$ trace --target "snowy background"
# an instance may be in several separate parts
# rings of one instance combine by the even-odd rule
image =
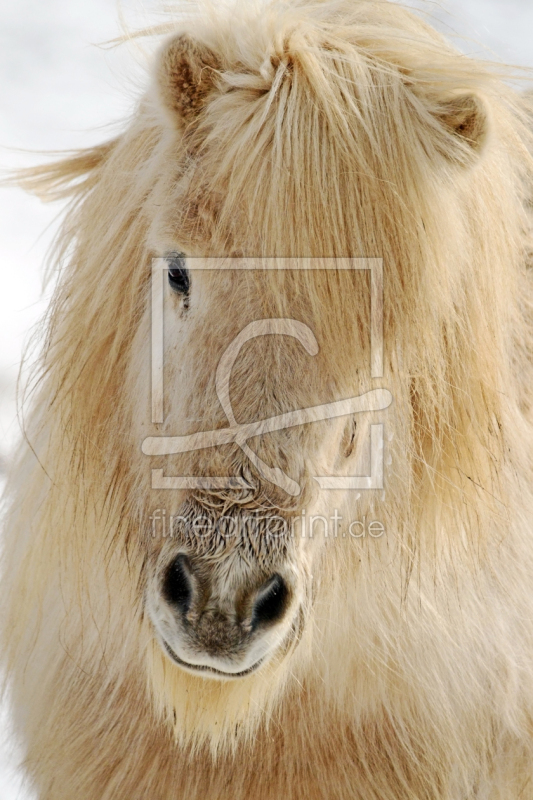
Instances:
[[[0,170],[38,163],[39,157],[18,150],[67,150],[97,143],[111,136],[130,109],[144,79],[145,54],[137,43],[117,48],[104,45],[121,33],[121,16],[131,30],[162,19],[154,11],[163,5],[155,0],[84,0],[0,0]],[[18,429],[15,419],[14,387],[25,339],[47,304],[42,292],[42,265],[55,228],[55,219],[61,207],[44,205],[16,189],[0,189],[0,484]],[[449,0],[425,5],[426,12],[446,32],[464,37],[460,46],[467,53],[533,67],[533,0]],[[0,800],[30,800],[31,796],[22,786],[16,770],[17,754],[9,732],[8,710],[0,710]]]

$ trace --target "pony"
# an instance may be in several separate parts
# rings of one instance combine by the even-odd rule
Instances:
[[[54,258],[60,275],[44,326],[21,446],[7,486],[3,544],[1,657],[28,780],[41,800],[181,799],[438,800],[533,797],[533,475],[531,283],[531,115],[529,99],[509,83],[505,69],[464,56],[414,12],[386,0],[239,0],[178,11],[156,30],[160,46],[135,112],[114,139],[17,176],[24,186],[47,199],[69,199]],[[344,268],[355,259],[383,260],[383,304],[371,292],[372,270]],[[371,371],[374,298],[383,345],[382,370]],[[373,458],[384,474],[358,492],[341,481],[368,474]],[[162,352],[153,347],[153,325],[163,311]],[[160,364],[164,382],[153,396],[150,377]],[[384,433],[374,456],[372,428]]]

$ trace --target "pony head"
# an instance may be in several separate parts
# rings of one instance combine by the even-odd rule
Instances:
[[[75,195],[62,240],[67,261],[52,309],[33,444],[52,481],[42,477],[40,516],[61,572],[61,595],[72,617],[81,587],[94,599],[80,626],[105,617],[109,658],[147,682],[151,703],[179,737],[231,743],[235,729],[248,733],[268,715],[292,681],[328,681],[372,649],[406,596],[415,564],[428,560],[452,563],[458,530],[475,539],[477,553],[496,529],[508,490],[505,474],[508,422],[518,404],[507,356],[521,314],[516,304],[525,248],[524,175],[528,149],[521,102],[489,68],[460,55],[426,24],[396,3],[356,1],[274,3],[210,7],[178,26],[171,26],[157,57],[148,90],[123,135],[100,147],[34,173],[26,181],[35,188]],[[372,425],[385,423],[385,491],[322,490],[315,477],[368,475]],[[371,273],[345,265],[354,258],[384,260],[383,375],[371,375]],[[153,421],[151,374],[153,312],[164,312],[162,417]],[[361,396],[382,391],[379,407],[309,418],[303,411]],[[357,536],[351,522],[380,521],[382,537]],[[153,294],[152,260],[166,259],[164,282]],[[98,662],[99,635],[85,637],[84,658]],[[31,585],[45,587],[50,572],[37,565]],[[344,663],[330,664],[327,654],[343,647],[349,655]],[[202,435],[188,448],[156,444]],[[392,558],[398,569],[381,585],[380,571]],[[294,414],[292,425],[267,423]],[[73,624],[72,642],[80,642],[80,628]],[[179,488],[169,491],[171,477],[180,476]],[[260,322],[259,335],[242,336]],[[502,405],[502,386],[512,400]]]

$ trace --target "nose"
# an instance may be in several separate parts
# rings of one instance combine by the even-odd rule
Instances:
[[[272,623],[281,618],[283,614],[288,594],[288,588],[282,577],[278,574],[274,574],[270,579],[263,583],[257,593],[253,607],[252,618],[252,624],[257,625]]]
[[[275,644],[279,643],[287,629],[288,610],[291,604],[291,588],[288,582],[279,572],[250,581],[249,576],[245,587],[227,580],[216,580],[214,575],[208,576],[202,566],[195,566],[187,554],[179,553],[164,571],[161,592],[170,615],[164,628],[164,645],[168,655],[181,666],[193,672],[210,673],[215,676],[240,677],[257,668]]]
[[[163,586],[163,593],[166,600],[171,606],[173,606],[183,614],[185,614],[189,611],[192,599],[193,585],[193,579],[189,559],[181,553],[169,566],[166,573]]]

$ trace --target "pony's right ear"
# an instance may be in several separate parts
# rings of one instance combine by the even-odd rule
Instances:
[[[178,121],[188,123],[193,121],[198,115],[215,86],[216,77],[220,69],[219,59],[208,47],[194,40],[187,34],[182,34],[168,41],[160,53],[156,73],[156,82],[160,97],[166,110]]]

